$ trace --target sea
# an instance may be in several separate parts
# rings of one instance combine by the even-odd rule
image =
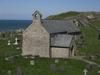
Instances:
[[[0,20],[0,32],[1,32],[11,31],[19,29],[24,29],[28,27],[32,22],[32,20]]]

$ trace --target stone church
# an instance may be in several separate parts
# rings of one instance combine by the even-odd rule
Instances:
[[[36,11],[32,14],[33,20],[32,24],[23,31],[23,35],[22,50],[22,55],[29,55],[43,57],[58,58],[67,58],[74,55],[75,45],[75,38],[80,32],[80,31],[73,20],[48,20],[42,19],[42,16],[39,11]]]

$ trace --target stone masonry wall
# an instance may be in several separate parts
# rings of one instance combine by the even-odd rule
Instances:
[[[22,50],[22,55],[34,55],[32,56],[39,55],[41,57],[49,57],[49,37],[50,37],[48,32],[42,27],[41,22],[40,22],[37,20],[38,21],[34,21],[23,33],[23,37]]]
[[[58,48],[52,47],[51,50],[52,54],[51,54],[53,58],[68,58],[69,56],[69,48]]]

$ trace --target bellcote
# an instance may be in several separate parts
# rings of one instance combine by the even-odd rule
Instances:
[[[34,20],[41,21],[42,16],[39,11],[35,11],[32,15],[33,19],[34,22]]]

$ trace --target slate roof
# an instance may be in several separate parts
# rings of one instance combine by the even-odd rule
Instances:
[[[59,34],[57,35],[53,36],[55,37],[51,37],[51,46],[60,47],[70,47],[70,45],[72,42],[73,36],[72,35],[64,34]]]
[[[42,20],[42,24],[45,29],[50,33],[54,33],[65,32],[71,33],[72,32],[79,32],[80,31],[75,25],[73,22],[73,20]]]

